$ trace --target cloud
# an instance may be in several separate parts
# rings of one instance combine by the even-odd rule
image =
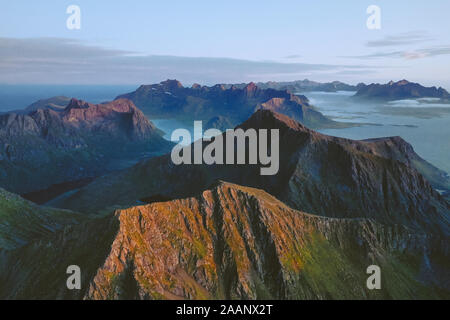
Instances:
[[[0,38],[0,83],[76,84],[138,84],[156,82],[169,78],[176,78],[186,83],[200,82],[208,84],[226,82],[258,81],[269,80],[274,73],[281,79],[289,79],[294,76],[309,75],[317,73],[356,70],[367,67],[356,65],[340,65],[274,62],[268,61],[255,61],[226,58],[196,57],[189,57],[154,55],[144,55],[140,53],[88,45],[75,40],[59,38],[31,38],[26,39],[8,38]]]
[[[423,31],[415,31],[413,32],[404,33],[396,35],[386,36],[382,39],[373,41],[368,41],[366,44],[367,47],[378,47],[399,46],[419,43],[427,41],[434,40]]]
[[[297,59],[302,57],[301,55],[295,54],[293,55],[289,55],[284,57],[284,59]]]
[[[450,45],[446,46],[437,46],[428,48],[413,50],[396,51],[386,52],[380,52],[372,54],[357,56],[348,56],[345,58],[371,59],[382,58],[400,58],[408,60],[422,59],[423,58],[432,57],[442,55],[446,55],[450,54]]]

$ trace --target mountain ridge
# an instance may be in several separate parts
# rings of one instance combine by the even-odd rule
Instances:
[[[258,109],[271,109],[285,114],[313,128],[337,128],[359,125],[354,123],[346,123],[333,121],[322,114],[309,104],[309,100],[304,96],[291,94],[288,90],[262,89],[252,82],[241,87],[230,85],[219,84],[209,87],[196,84],[189,88],[183,86],[178,80],[167,80],[158,84],[148,85],[142,85],[135,91],[127,94],[119,95],[116,99],[125,98],[131,100],[150,117],[166,118],[173,118],[186,121],[202,120],[208,123],[216,117],[221,116],[234,126],[238,125]]]
[[[0,297],[4,299],[44,298],[51,299],[289,299],[435,299],[448,297],[449,291],[440,268],[445,267],[445,251],[435,241],[401,226],[386,226],[369,219],[340,219],[321,217],[294,210],[264,191],[217,180],[209,187],[192,197],[116,210],[114,214],[105,215],[55,232],[54,237],[31,243],[15,250],[1,251],[0,276]],[[68,264],[78,264],[83,271],[82,290],[67,290],[65,269]],[[381,290],[367,290],[365,269],[372,264],[379,265],[383,271]],[[13,262],[19,268],[8,268]],[[92,250],[92,243],[96,243],[96,251]],[[433,275],[424,279],[423,274]],[[428,259],[429,264],[420,263]]]

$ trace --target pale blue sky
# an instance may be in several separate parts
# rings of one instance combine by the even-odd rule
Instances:
[[[385,82],[404,78],[430,85],[441,85],[449,89],[450,51],[450,0],[418,1],[397,0],[309,1],[305,0],[277,1],[121,1],[86,0],[70,1],[33,1],[16,0],[3,4],[0,13],[0,83],[23,83],[134,84],[158,82],[167,78],[177,78],[186,83],[199,82],[203,83],[309,79],[324,81],[339,80],[350,82]],[[81,30],[67,30],[66,25],[66,9],[71,3],[81,7]],[[366,8],[373,3],[381,8],[381,30],[366,29]]]

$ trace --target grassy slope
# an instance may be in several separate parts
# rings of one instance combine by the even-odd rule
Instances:
[[[0,188],[0,249],[13,249],[25,244],[36,239],[49,236],[57,230],[61,229],[65,224],[78,223],[86,218],[86,216],[66,210],[41,207],[30,202],[17,195],[8,192]]]

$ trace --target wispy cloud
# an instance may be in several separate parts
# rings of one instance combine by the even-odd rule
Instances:
[[[422,59],[423,58],[432,57],[442,55],[446,55],[450,54],[450,45],[445,46],[438,46],[420,49],[414,50],[402,50],[386,52],[379,52],[371,54],[366,55],[354,56],[347,56],[344,58],[370,59],[385,58],[400,58],[408,60]]]
[[[273,74],[278,74],[280,79],[325,72],[334,72],[367,68],[366,66],[354,65],[311,64],[303,63],[286,63],[270,61],[254,61],[228,58],[188,57],[153,55],[144,55],[140,53],[86,45],[76,40],[56,38],[34,38],[30,39],[0,38],[0,83],[7,83],[100,84],[136,84],[153,82],[168,78],[176,78],[186,83],[200,82],[207,83],[253,81],[269,80]]]
[[[427,41],[434,40],[426,32],[420,31],[416,31],[412,32],[409,32],[396,35],[392,35],[386,36],[382,39],[379,40],[369,41],[366,44],[367,47],[378,47],[399,46],[413,44],[421,43]]]
[[[301,55],[297,54],[292,54],[294,55],[289,55],[284,57],[284,59],[297,59],[302,57]]]

